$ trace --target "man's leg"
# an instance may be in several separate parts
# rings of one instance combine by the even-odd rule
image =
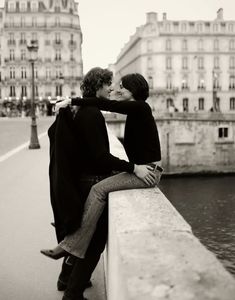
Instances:
[[[73,269],[64,295],[63,300],[83,300],[83,294],[87,282],[90,278],[99,261],[101,253],[103,252],[107,240],[108,224],[108,211],[107,204],[97,224],[96,230],[92,238],[85,257],[84,259],[77,258],[76,262]]]

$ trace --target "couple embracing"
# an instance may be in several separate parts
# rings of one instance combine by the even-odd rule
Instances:
[[[55,219],[55,223],[58,245],[53,249],[40,250],[43,254],[53,259],[58,259],[64,257],[62,268],[57,285],[60,290],[65,290],[63,300],[80,300],[85,299],[83,293],[86,288],[91,285],[90,279],[104,249],[107,240],[108,222],[107,199],[110,192],[127,189],[148,188],[156,186],[159,182],[163,171],[160,165],[161,155],[159,137],[157,127],[150,106],[145,102],[149,96],[149,87],[147,82],[141,74],[135,73],[122,76],[118,89],[115,94],[118,99],[114,100],[108,100],[112,91],[112,72],[106,69],[98,68],[93,68],[85,76],[82,82],[81,87],[83,98],[75,98],[64,100],[56,105],[56,110],[59,111],[55,121],[48,132],[50,140],[50,179],[51,201]],[[129,161],[120,159],[110,153],[108,136],[104,118],[100,110],[119,113],[127,116],[123,144]],[[76,114],[71,113],[75,106]],[[66,139],[65,143],[62,135]]]

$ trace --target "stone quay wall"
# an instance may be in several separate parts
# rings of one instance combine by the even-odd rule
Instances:
[[[107,300],[209,300],[233,300],[235,293],[235,280],[230,273],[226,271],[215,255],[205,248],[193,234],[190,226],[177,211],[159,189],[157,187],[146,189],[138,189],[112,192],[109,196],[109,234],[106,255],[105,271],[107,283]],[[115,137],[110,133],[111,151],[114,155],[125,158],[125,154],[121,145]]]

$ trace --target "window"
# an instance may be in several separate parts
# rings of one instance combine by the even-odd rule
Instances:
[[[213,24],[213,30],[214,32],[218,32],[219,26],[217,23],[215,24]]]
[[[218,56],[217,56],[215,57],[214,58],[214,69],[219,69],[220,65],[220,61]]]
[[[21,60],[26,60],[26,50],[25,49],[21,49]]]
[[[27,10],[27,3],[25,2],[20,2],[20,11],[22,12],[26,12]]]
[[[188,105],[189,100],[188,102],[188,98],[183,98],[183,110],[184,112],[188,112],[189,108]]]
[[[32,34],[32,40],[37,41],[37,34],[38,33],[34,32]]]
[[[229,59],[229,68],[231,69],[235,69],[235,57],[233,56],[232,55]]]
[[[70,60],[73,61],[74,61],[74,57],[73,50],[71,50],[70,55]],[[148,58],[147,63],[148,68],[151,68],[151,63]]]
[[[172,69],[172,58],[171,57],[167,57],[166,60],[166,69],[169,69],[167,70]]]
[[[168,89],[172,89],[172,80],[171,76],[168,76],[166,80],[166,88]]]
[[[46,79],[50,79],[51,77],[51,69],[50,68],[46,68]]]
[[[217,73],[213,72],[213,89],[218,89],[220,86],[219,79],[219,75]]]
[[[234,39],[233,39],[229,41],[229,50],[235,50],[235,43]]]
[[[235,98],[233,97],[231,98],[230,99],[230,110],[235,110]]]
[[[32,2],[31,5],[31,9],[34,13],[35,12],[39,9],[38,8],[37,2]]]
[[[198,103],[198,109],[200,110],[204,110],[204,98],[199,98]]]
[[[147,69],[149,70],[153,68],[153,66],[152,57],[148,57],[147,60]]]
[[[229,32],[233,32],[234,27],[233,24],[230,23],[228,26],[228,28]]]
[[[182,80],[182,85],[181,86],[182,90],[188,89],[188,78],[186,77],[185,76]]]
[[[198,69],[204,69],[204,58],[202,57],[198,57]]]
[[[203,41],[201,38],[198,42],[198,50],[201,51],[203,50]]]
[[[228,138],[228,127],[221,127],[219,128],[218,129],[218,138]]]
[[[14,10],[15,12],[15,3],[13,1],[8,3],[8,7],[9,11],[13,12]]]
[[[153,84],[153,77],[151,76],[149,76],[148,79],[149,88],[152,89],[153,89],[154,85]]]
[[[147,52],[151,52],[153,49],[153,44],[151,40],[148,40],[147,43]],[[71,41],[73,41],[73,35],[71,35]]]
[[[21,26],[24,27],[25,25],[25,17],[21,17]]]
[[[15,77],[15,67],[10,67],[10,79],[14,79]]]
[[[182,49],[183,51],[187,51],[187,46],[188,48],[187,44],[187,40],[185,38],[182,43]]]
[[[167,108],[172,107],[174,107],[174,103],[172,98],[168,98],[166,102],[166,104]]]
[[[167,22],[166,27],[166,31],[169,32],[170,32],[171,27],[169,22],[168,24]]]
[[[56,34],[55,32],[55,39],[56,43],[60,43],[61,39],[61,34],[57,32]]]
[[[38,70],[36,66],[34,68],[34,73],[35,79],[38,78]]]
[[[61,18],[57,17],[55,19],[55,24],[56,26],[60,26],[60,19]]]
[[[60,50],[56,50],[55,60],[58,60],[56,61],[61,60],[61,51]]]
[[[234,90],[235,88],[235,75],[230,75],[229,78],[229,90]]]
[[[27,86],[21,86],[21,97],[27,97]]]
[[[21,33],[20,36],[20,42],[21,46],[22,44],[26,44],[26,34],[25,33]]]
[[[10,86],[10,97],[15,97],[16,96],[15,91],[15,86]]]
[[[219,50],[219,41],[220,40],[216,39],[214,41],[214,50],[217,50],[215,51]]]
[[[198,25],[197,23],[197,28],[198,32],[202,32],[203,30],[203,24],[199,23]]]
[[[198,90],[204,90],[205,88],[205,82],[203,77],[200,77],[198,83]]]
[[[38,96],[39,94],[38,91],[38,86],[36,84],[35,89],[35,96],[39,97]]]
[[[25,67],[21,67],[21,77],[22,79],[27,78],[27,74],[26,69]]]
[[[171,41],[172,40],[168,39],[166,41],[166,50],[169,51],[171,50]]]
[[[11,61],[15,60],[15,51],[12,49],[10,49],[10,59]]]
[[[36,27],[37,25],[37,19],[38,18],[34,17],[32,19],[32,26]]]
[[[188,70],[188,57],[183,57],[182,60],[182,69],[186,70],[187,68]]]
[[[186,23],[182,23],[181,28],[182,32],[186,32],[187,28],[187,24]]]

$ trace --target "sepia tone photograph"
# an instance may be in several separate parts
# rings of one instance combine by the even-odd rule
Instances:
[[[0,300],[235,300],[235,13],[234,0],[157,0],[0,0],[0,246]]]

